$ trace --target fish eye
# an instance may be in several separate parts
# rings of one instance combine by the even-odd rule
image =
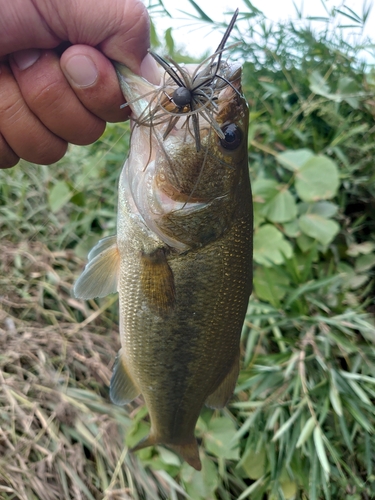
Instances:
[[[176,106],[181,108],[189,104],[190,104],[192,96],[190,90],[185,87],[178,87],[174,92],[172,98]]]
[[[222,147],[228,150],[234,150],[238,148],[242,141],[242,131],[238,128],[236,124],[232,123],[231,124],[225,125],[222,129],[224,134],[224,138],[220,140]]]

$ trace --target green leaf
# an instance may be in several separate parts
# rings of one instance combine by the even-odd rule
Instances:
[[[335,204],[331,202],[325,201],[321,201],[311,204],[309,204],[308,207],[307,212],[313,214],[318,215],[324,218],[328,219],[332,217],[336,214],[338,210],[338,206]]]
[[[340,278],[338,275],[328,276],[329,277],[316,280],[308,281],[297,287],[293,289],[287,300],[285,302],[285,306],[288,307],[295,302],[297,298],[310,292],[316,290],[323,290],[326,286],[335,282],[339,282]]]
[[[289,222],[283,224],[284,233],[288,236],[292,238],[296,238],[300,233],[300,231],[297,218],[296,219]]]
[[[332,368],[330,371],[331,375],[330,386],[330,390],[329,394],[330,400],[334,410],[339,417],[343,416],[341,400],[336,382],[336,374],[335,372]]]
[[[359,109],[359,101],[358,97],[352,94],[358,94],[360,90],[356,82],[352,78],[344,76],[339,79],[337,89],[337,93],[341,95],[342,100],[346,101],[349,105],[355,109]]]
[[[84,192],[80,191],[73,195],[70,200],[72,203],[78,206],[83,207],[85,204],[85,196]]]
[[[219,478],[217,470],[212,460],[205,456],[201,456],[202,467],[202,471],[197,471],[186,463],[183,464],[181,468],[181,478],[185,485],[186,491],[191,499],[201,500],[212,499],[214,491],[217,489],[219,482]]]
[[[310,90],[316,94],[321,95],[325,97],[331,98],[334,94],[331,93],[331,90],[327,83],[325,78],[317,71],[313,71],[310,76],[309,78],[310,86]]]
[[[164,34],[166,44],[169,54],[173,54],[175,46],[173,37],[172,36],[172,29],[170,26],[165,32],[165,36]]]
[[[375,243],[367,241],[362,243],[354,244],[350,245],[346,253],[350,256],[356,257],[360,254],[368,254],[375,250]]]
[[[198,13],[202,21],[213,23],[213,21],[200,7],[194,0],[188,0],[188,1],[194,8]]]
[[[280,481],[280,486],[282,490],[285,500],[290,500],[294,499],[297,492],[297,484],[296,482],[291,480],[292,479],[286,479],[282,481]]]
[[[316,245],[315,239],[311,238],[305,234],[303,233],[299,235],[298,234],[297,241],[296,239],[298,245],[302,252],[306,252],[311,249]]]
[[[253,219],[254,229],[256,229],[262,224],[265,222],[265,218],[263,214],[262,215],[263,205],[264,204],[253,202],[254,220]]]
[[[262,486],[265,479],[264,477],[261,477],[242,492],[240,496],[239,495],[238,500],[243,500],[248,499],[254,498],[249,495],[252,495],[256,490]]]
[[[252,185],[253,200],[254,216],[254,227],[256,228],[260,226],[264,220],[266,216],[267,212],[269,208],[268,203],[275,197],[279,194],[278,188],[279,184],[275,181],[270,179],[258,178]]]
[[[318,461],[317,454],[313,453],[311,459],[310,471],[309,478],[309,497],[308,495],[309,500],[317,500],[318,496],[317,497],[317,492],[319,488],[318,469]]]
[[[373,252],[372,254],[368,254],[362,255],[356,259],[355,264],[355,271],[358,273],[363,273],[370,270],[371,268],[375,266],[375,255]]]
[[[285,422],[284,423],[273,436],[272,441],[275,441],[279,439],[291,426],[300,414],[301,412],[301,408],[299,408],[299,409],[295,411],[289,419]]]
[[[368,478],[372,475],[373,465],[373,457],[372,448],[373,440],[373,436],[371,436],[367,433],[365,433],[365,454],[367,473]]]
[[[299,217],[299,226],[302,232],[308,236],[317,240],[326,247],[329,243],[333,240],[340,230],[340,226],[334,221],[328,220],[318,215],[312,214],[307,214]]]
[[[296,218],[297,213],[297,209],[296,205],[295,200],[291,193],[284,187],[265,205],[263,212],[270,221],[280,223],[289,221]]]
[[[349,288],[353,290],[357,289],[367,282],[370,278],[369,274],[358,274],[352,267],[348,265],[343,262],[339,262],[338,269],[340,273],[344,288]]]
[[[315,427],[316,423],[315,419],[314,417],[310,417],[306,422],[302,430],[296,445],[297,448],[301,447],[309,438]]]
[[[257,480],[265,474],[266,460],[266,454],[263,448],[258,451],[253,450],[255,449],[248,448],[245,452],[237,466],[238,469],[242,469],[245,473],[247,477],[253,480]]]
[[[347,425],[346,418],[342,415],[339,419],[340,427],[343,438],[344,441],[349,450],[353,453],[353,444]]]
[[[165,464],[180,467],[181,465],[181,461],[177,455],[173,452],[163,447],[159,446],[157,447],[160,457]]]
[[[305,201],[313,201],[333,198],[337,191],[339,184],[339,173],[335,162],[324,156],[319,155],[309,159],[296,173],[296,180],[295,184],[296,190],[300,198]]]
[[[371,406],[372,406],[372,402],[371,401],[365,392],[360,386],[358,383],[353,380],[347,379],[347,381],[353,390],[364,404]]]
[[[64,181],[58,181],[52,188],[49,193],[48,198],[48,202],[51,210],[54,214],[61,209],[70,199],[72,195],[69,185]]]
[[[285,272],[278,267],[273,268],[269,268],[262,266],[257,266],[254,272],[254,287],[256,295],[259,299],[268,302],[278,308],[281,299],[285,296],[290,281]]]
[[[316,426],[313,434],[314,442],[317,454],[321,465],[326,474],[329,475],[330,473],[330,468],[328,460],[326,454],[323,442],[323,437],[321,429],[319,426]]]
[[[153,48],[157,48],[161,46],[161,43],[159,39],[156,31],[154,22],[150,18],[150,37],[151,47]]]
[[[298,170],[310,159],[314,157],[313,153],[308,149],[300,149],[294,151],[290,150],[283,152],[277,155],[276,158],[280,164],[289,170],[294,171]]]
[[[279,185],[276,181],[269,179],[261,178],[257,178],[252,185],[252,192],[254,201],[259,202],[266,202],[273,198],[278,192],[278,185]]]
[[[373,427],[368,419],[364,413],[360,410],[358,406],[354,401],[355,400],[346,400],[344,404],[345,406],[358,424],[369,433],[373,433]]]
[[[236,440],[233,439],[236,433],[236,427],[232,420],[226,417],[220,417],[214,418],[209,422],[208,430],[205,436],[205,443],[207,451],[218,457],[229,459],[238,460],[239,456],[239,451]]]
[[[274,264],[280,264],[284,262],[285,258],[291,258],[293,251],[289,242],[286,241],[282,233],[276,228],[269,224],[265,224],[255,231],[254,238],[254,260],[258,263],[270,267]]]
[[[134,447],[140,441],[147,436],[150,430],[150,425],[142,421],[138,422],[133,420],[131,427],[128,431],[126,435],[126,445],[130,448]]]

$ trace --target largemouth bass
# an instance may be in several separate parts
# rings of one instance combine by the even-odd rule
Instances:
[[[155,444],[167,445],[197,470],[201,469],[197,442],[194,435],[195,425],[204,404],[212,408],[223,408],[232,395],[239,372],[240,336],[252,284],[252,208],[247,149],[248,107],[241,91],[241,67],[223,61],[222,54],[229,30],[215,54],[198,67],[180,66],[155,56],[161,66],[161,81],[159,86],[152,85],[123,66],[116,65],[122,91],[132,110],[132,135],[129,155],[120,176],[117,236],[105,238],[89,253],[87,266],[75,285],[75,297],[88,299],[119,291],[121,349],[116,360],[110,387],[110,397],[115,404],[125,405],[142,393],[148,409],[151,423],[150,435],[133,449],[138,449]]]

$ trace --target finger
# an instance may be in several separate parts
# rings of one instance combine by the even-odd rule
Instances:
[[[6,64],[0,64],[0,132],[4,139],[15,155],[34,163],[49,164],[56,162],[65,154],[67,146],[66,142],[56,136],[48,130],[30,110],[23,99],[20,89],[9,68]]]
[[[4,169],[9,168],[17,164],[19,160],[19,158],[9,146],[2,135],[0,133],[0,169]]]
[[[31,51],[27,50],[14,53],[10,58],[11,67],[25,101],[30,109],[49,130],[66,141],[74,144],[85,145],[94,142],[101,136],[105,128],[105,123],[101,119],[94,115],[82,105],[70,86],[61,70],[58,56],[52,51],[48,50],[40,51],[40,57],[30,65],[28,57]]]
[[[131,111],[127,108],[120,109],[120,105],[124,103],[124,98],[121,92],[115,70],[112,63],[100,52],[92,47],[84,45],[75,45],[68,48],[62,55],[60,61],[60,65],[63,72],[78,98],[85,108],[95,115],[108,122],[114,122],[125,121],[128,117]]]
[[[0,60],[9,53],[33,47],[48,49],[56,47],[62,42],[67,41],[73,44],[85,44],[98,48],[111,59],[124,63],[133,71],[138,73],[142,62],[147,53],[150,41],[150,23],[147,9],[140,0],[111,0],[110,2],[94,0],[79,1],[75,0],[35,0],[26,2],[22,0],[0,0],[0,4],[8,2],[9,8],[0,9]]]

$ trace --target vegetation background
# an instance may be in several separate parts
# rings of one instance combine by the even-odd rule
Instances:
[[[108,387],[113,361],[119,347],[117,296],[83,302],[72,299],[71,286],[83,267],[88,250],[102,237],[115,233],[118,176],[129,144],[129,124],[109,125],[101,140],[87,148],[72,147],[66,157],[53,167],[22,164],[0,174],[0,498],[6,500],[109,499],[239,499],[340,499],[355,500],[375,498],[375,320],[375,165],[375,72],[363,56],[374,49],[371,41],[347,43],[346,31],[365,24],[369,10],[359,14],[345,7],[328,12],[322,29],[306,22],[270,25],[249,0],[245,0],[232,39],[239,42],[229,57],[244,62],[243,89],[250,106],[249,157],[255,209],[254,258],[255,264],[254,289],[242,334],[243,366],[234,398],[225,411],[203,410],[197,429],[204,471],[198,473],[165,448],[157,447],[129,455],[126,450],[148,432],[147,411],[140,400],[124,410],[109,403]],[[175,46],[172,27],[161,37],[152,31],[153,47],[162,54],[167,52],[179,62],[195,60]],[[209,23],[213,29],[225,29],[213,22],[197,4],[190,0],[196,11],[194,22]],[[168,14],[160,0],[149,7],[154,22]],[[339,18],[342,28],[329,29]]]

